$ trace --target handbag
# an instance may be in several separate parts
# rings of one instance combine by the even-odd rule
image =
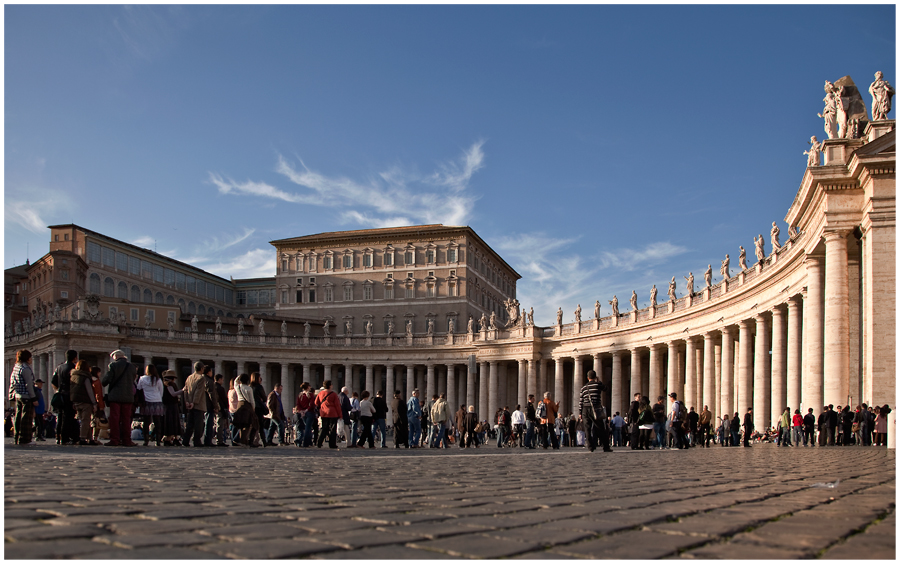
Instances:
[[[53,411],[62,412],[65,406],[63,397],[60,392],[55,392],[52,396],[50,401],[50,405]]]

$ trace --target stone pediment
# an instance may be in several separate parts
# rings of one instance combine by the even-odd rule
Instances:
[[[860,156],[872,156],[882,154],[888,155],[895,154],[896,150],[896,129],[859,148],[855,153]]]

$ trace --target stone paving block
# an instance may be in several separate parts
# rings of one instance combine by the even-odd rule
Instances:
[[[528,542],[533,541],[540,543],[543,546],[553,546],[561,544],[566,544],[586,539],[597,535],[593,531],[581,531],[572,529],[566,530],[540,526],[530,526],[526,527],[521,527],[486,531],[484,534],[502,539],[508,539],[519,540]]]
[[[778,547],[747,543],[715,542],[701,547],[687,550],[683,553],[682,557],[713,559],[742,560],[779,560],[798,559],[809,555],[803,551],[782,547]]]
[[[683,517],[676,521],[667,521],[650,524],[645,526],[650,530],[708,537],[727,536],[735,534],[757,523],[754,519],[745,517],[739,511],[722,510]]]
[[[390,513],[366,515],[357,515],[354,519],[369,526],[396,524],[401,525],[407,525],[416,523],[444,521],[452,516],[438,513],[413,512],[415,513]]]
[[[142,534],[120,535],[100,535],[93,538],[93,542],[103,543],[120,548],[131,549],[146,547],[155,547],[163,545],[180,546],[202,544],[209,540],[192,533],[167,533],[165,534]]]
[[[344,550],[333,552],[313,555],[309,558],[316,559],[342,559],[365,560],[411,560],[456,559],[455,557],[445,554],[417,549],[404,546],[382,546],[378,547],[366,548],[354,550]]]
[[[374,522],[364,521],[347,518],[341,519],[313,518],[307,521],[297,521],[297,526],[305,530],[316,532],[326,532],[345,531],[370,528],[374,529],[378,524]]]
[[[80,525],[58,526],[44,525],[43,524],[27,529],[20,528],[3,532],[6,538],[13,541],[24,541],[47,540],[71,538],[89,538],[107,533],[106,529],[93,525],[84,524]]]
[[[288,538],[304,536],[308,536],[310,532],[300,528],[298,522],[294,522],[258,523],[244,521],[244,524],[225,526],[213,525],[208,528],[200,529],[198,534],[217,537],[229,541],[239,541],[272,538]],[[208,539],[201,541],[208,543]]]
[[[177,546],[166,546],[146,547],[134,549],[129,549],[103,545],[95,542],[102,549],[97,552],[76,555],[72,558],[79,559],[126,560],[178,560],[211,559],[219,557],[211,553],[194,550],[190,548]]]
[[[550,550],[543,550],[545,551],[528,552],[510,557],[510,559],[523,560],[559,560],[582,559],[584,557],[577,557],[572,555],[564,554]]]
[[[706,539],[681,535],[672,535],[643,530],[631,530],[603,536],[597,539],[580,542],[564,546],[555,547],[553,551],[567,554],[594,558],[617,559],[631,558],[644,559],[661,558],[675,553],[680,549],[704,543]]]
[[[893,513],[883,520],[868,527],[863,533],[851,536],[845,540],[829,547],[821,558],[828,559],[850,559],[854,560],[865,559],[896,560],[896,513]]]
[[[113,533],[125,535],[132,534],[162,534],[171,532],[194,531],[209,527],[210,523],[183,519],[175,519],[159,521],[136,519],[137,520],[114,523],[110,524],[108,527]]]
[[[315,541],[337,546],[347,549],[354,549],[384,545],[402,545],[406,543],[429,539],[425,535],[408,533],[401,530],[387,531],[372,529],[363,529],[337,533],[312,535],[309,539]]]
[[[541,547],[541,543],[532,541],[525,542],[511,539],[501,543],[496,538],[481,534],[459,536],[409,543],[410,547],[441,552],[457,557],[480,558],[500,558],[534,550]]]
[[[34,527],[38,524],[33,520],[28,519],[24,519],[6,518],[4,521],[4,529],[9,530],[26,527]]]
[[[379,530],[394,533],[404,533],[416,535],[431,539],[457,535],[467,533],[475,533],[489,530],[489,527],[471,525],[467,523],[454,521],[447,521],[438,523],[428,522],[409,525],[388,525],[376,527]]]
[[[68,558],[82,554],[87,554],[99,551],[104,549],[104,545],[93,542],[88,539],[68,539],[64,540],[53,540],[41,542],[5,542],[4,547],[4,558],[9,559],[20,559],[39,560],[57,558]]]
[[[6,509],[4,512],[4,517],[6,518],[29,519],[34,520],[48,518],[52,518],[53,515],[43,511],[27,509]]]
[[[341,550],[337,546],[300,540],[286,539],[269,539],[240,542],[225,542],[197,545],[195,549],[206,551],[221,556],[232,558],[252,559],[257,560],[262,559],[303,557],[313,554]]]
[[[545,523],[541,525],[543,527],[566,530],[576,530],[595,533],[596,534],[603,534],[630,529],[634,527],[635,523],[619,519],[605,519],[581,518],[579,519],[567,519]]]

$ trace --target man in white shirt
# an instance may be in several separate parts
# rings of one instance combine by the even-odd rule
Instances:
[[[521,406],[517,404],[515,411],[512,413],[511,420],[515,434],[517,438],[518,446],[523,448],[524,442],[525,414],[521,410]]]

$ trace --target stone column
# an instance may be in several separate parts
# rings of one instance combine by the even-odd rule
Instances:
[[[535,391],[531,392],[534,393],[536,402],[540,394],[537,389],[536,383],[538,379],[537,370],[538,372],[538,361],[534,360],[529,360],[527,363],[527,381],[533,384],[533,387],[526,389],[526,402],[522,406],[523,411],[527,402],[527,394],[530,389]]]
[[[849,397],[850,354],[849,352],[850,334],[849,320],[850,316],[848,278],[848,265],[846,232],[829,232],[824,233],[826,249],[825,272],[824,327],[824,344],[823,387],[824,399],[823,404],[846,405]]]
[[[529,378],[528,367],[528,360],[524,359],[520,359],[518,362],[518,403],[524,408],[527,403],[527,392],[534,389],[534,382],[531,382]]]
[[[576,355],[574,358],[573,380],[572,393],[572,401],[566,415],[570,412],[574,413],[574,411],[579,407],[581,389],[584,384],[584,374],[583,357]]]
[[[426,367],[419,367],[417,370],[416,382],[416,386],[419,390],[419,396],[420,400],[425,399],[426,403],[431,398],[426,398],[424,397],[427,392],[427,388]]]
[[[467,411],[469,406],[475,406],[476,400],[476,379],[477,373],[474,369],[473,371],[470,363],[467,363],[466,386],[466,394],[465,392],[466,405]]]
[[[564,373],[564,359],[560,357],[555,358],[554,387],[553,401],[560,403],[560,408],[563,408],[564,392],[564,381],[563,377]]]
[[[624,414],[624,407],[625,401],[624,394],[625,390],[622,366],[622,360],[623,352],[618,350],[612,352],[612,372],[611,397],[612,406],[610,416],[614,415],[616,411]]]
[[[758,429],[764,429],[771,425],[771,417],[769,396],[770,384],[769,333],[768,323],[763,314],[755,316],[756,327],[755,354],[753,376],[753,394],[754,426]]]
[[[753,405],[753,365],[751,335],[751,320],[741,320],[739,324],[739,340],[740,344],[739,363],[739,374],[738,405],[735,410],[743,417],[747,409]]]
[[[492,419],[498,408],[499,396],[499,382],[498,365],[497,361],[491,361],[489,364],[489,379],[488,404],[487,417],[483,416],[481,417],[486,420],[493,425],[493,419]]]
[[[378,391],[383,389],[384,380],[383,375],[383,367],[373,367],[373,386],[371,391],[373,398]]]
[[[663,386],[662,379],[660,357],[661,350],[660,345],[654,344],[650,346],[649,371],[650,371],[648,397],[652,405],[656,403],[656,398],[661,395]]]
[[[467,398],[467,375],[461,372],[462,368],[458,367],[459,371],[457,375],[457,386],[456,399],[458,404],[461,405],[465,403]],[[468,405],[466,404],[466,410]]]
[[[426,403],[430,401],[436,390],[435,374],[434,365],[432,364],[426,364]]]
[[[667,395],[670,393],[675,392],[678,398],[683,400],[683,395],[678,389],[678,345],[677,341],[671,341],[667,343],[667,370],[666,393],[661,395]],[[669,405],[668,399],[666,399],[666,405]],[[655,398],[651,398],[651,402],[655,401]]]
[[[540,371],[538,378],[537,386],[533,390],[536,400],[541,399],[544,392],[548,390],[548,383],[549,361],[548,359],[540,359]]]
[[[456,366],[452,364],[448,364],[445,366],[446,374],[446,389],[448,406],[450,406],[452,414],[455,414],[458,409],[460,404],[458,401],[456,371]]]
[[[373,395],[374,381],[374,364],[365,364],[365,386],[364,390],[368,391]]]
[[[801,406],[802,343],[801,322],[800,316],[802,305],[798,295],[788,301],[787,320],[787,366],[786,383],[787,405],[800,410]],[[800,414],[805,415],[803,409]]]
[[[490,366],[489,362],[482,362],[480,366],[479,374],[478,415],[480,420],[486,420],[490,422],[491,418],[494,415],[488,413],[489,409],[488,396],[489,398]]]
[[[714,383],[716,392],[714,395],[714,403],[717,405],[712,413],[720,415],[725,413],[722,409],[721,395],[722,365],[722,347],[721,342],[714,345],[714,354],[715,358],[714,365]]]
[[[861,226],[863,232],[861,269],[863,282],[862,295],[863,368],[862,385],[863,400],[872,405],[894,404],[896,396],[897,363],[896,346],[897,341],[896,324],[896,211],[894,175],[885,175],[882,180],[874,180],[872,188],[876,197],[883,194],[883,198],[872,199],[873,206],[865,211]],[[889,445],[893,443],[894,438],[892,422],[897,412],[893,410],[888,419],[888,437]],[[804,316],[804,332],[806,323]]]
[[[630,372],[631,376],[630,385],[630,394],[625,400],[624,406],[628,406],[631,400],[635,394],[642,393],[641,386],[641,357],[639,348],[635,348],[631,350],[631,363]]]
[[[214,378],[216,374],[223,374],[223,359],[214,359]],[[146,365],[152,364],[152,360],[149,356],[145,358],[145,375],[146,373]]]
[[[600,353],[595,353],[593,356],[593,366],[592,368],[596,375],[597,379],[603,383],[607,391],[601,393],[601,404],[607,407],[611,404],[608,403],[610,399],[608,390],[609,390],[608,382],[604,382],[604,378],[601,355]]]
[[[408,363],[406,366],[406,396],[405,396],[407,400],[412,397],[412,394],[415,388],[415,379],[414,366]]]
[[[696,360],[695,361],[695,371],[696,377],[694,391],[694,399],[692,405],[696,407],[698,411],[700,410],[703,397],[703,382],[704,378],[703,373],[704,359],[704,351],[703,346],[696,346],[695,351]],[[700,345],[701,343],[696,344]]]
[[[272,390],[272,382],[271,375],[268,369],[268,364],[264,361],[259,362],[259,371],[262,384],[264,389],[267,394]]]
[[[391,363],[385,366],[385,398],[388,408],[386,423],[393,423],[393,413],[391,407],[391,401],[394,396],[394,392],[397,387],[395,382],[394,367]]]
[[[503,407],[508,406],[507,396],[508,390],[508,385],[506,369],[506,363],[502,361],[497,363],[498,383],[497,398],[496,402],[498,409]]]
[[[714,350],[715,340],[714,332],[706,332],[704,336],[703,373],[702,403],[698,401],[698,411],[702,411],[700,404],[707,405],[712,414],[711,425],[715,426],[717,413],[716,408],[715,363],[715,354]]]
[[[731,327],[723,327],[721,331],[722,335],[721,358],[721,382],[720,393],[721,413],[732,416],[735,410],[734,401],[734,336]]]
[[[771,381],[770,412],[772,419],[778,418],[786,406],[790,406],[792,415],[794,409],[799,409],[799,405],[787,403],[786,394],[786,344],[785,337],[786,323],[784,310],[779,306],[772,309]],[[774,426],[774,420],[769,424]]]
[[[290,371],[290,364],[285,362],[281,364],[281,382],[283,387],[282,394],[282,402],[286,419],[290,420],[293,408],[296,402],[296,398],[297,394],[295,384],[295,379],[293,375]]]
[[[309,362],[301,363],[302,375],[301,373],[300,382],[301,384],[305,382],[309,383],[310,372],[311,368],[311,364]],[[299,386],[298,384],[297,389],[299,395]]]
[[[692,405],[696,407],[695,393],[696,394],[697,369],[696,362],[696,345],[694,339],[689,336],[686,340],[685,363],[684,401],[685,407],[689,409]]]
[[[824,283],[821,258],[814,256],[807,256],[806,260],[807,272],[807,292],[803,302],[803,346],[802,403],[804,412],[811,406],[816,414],[821,413],[823,404],[824,322]]]

